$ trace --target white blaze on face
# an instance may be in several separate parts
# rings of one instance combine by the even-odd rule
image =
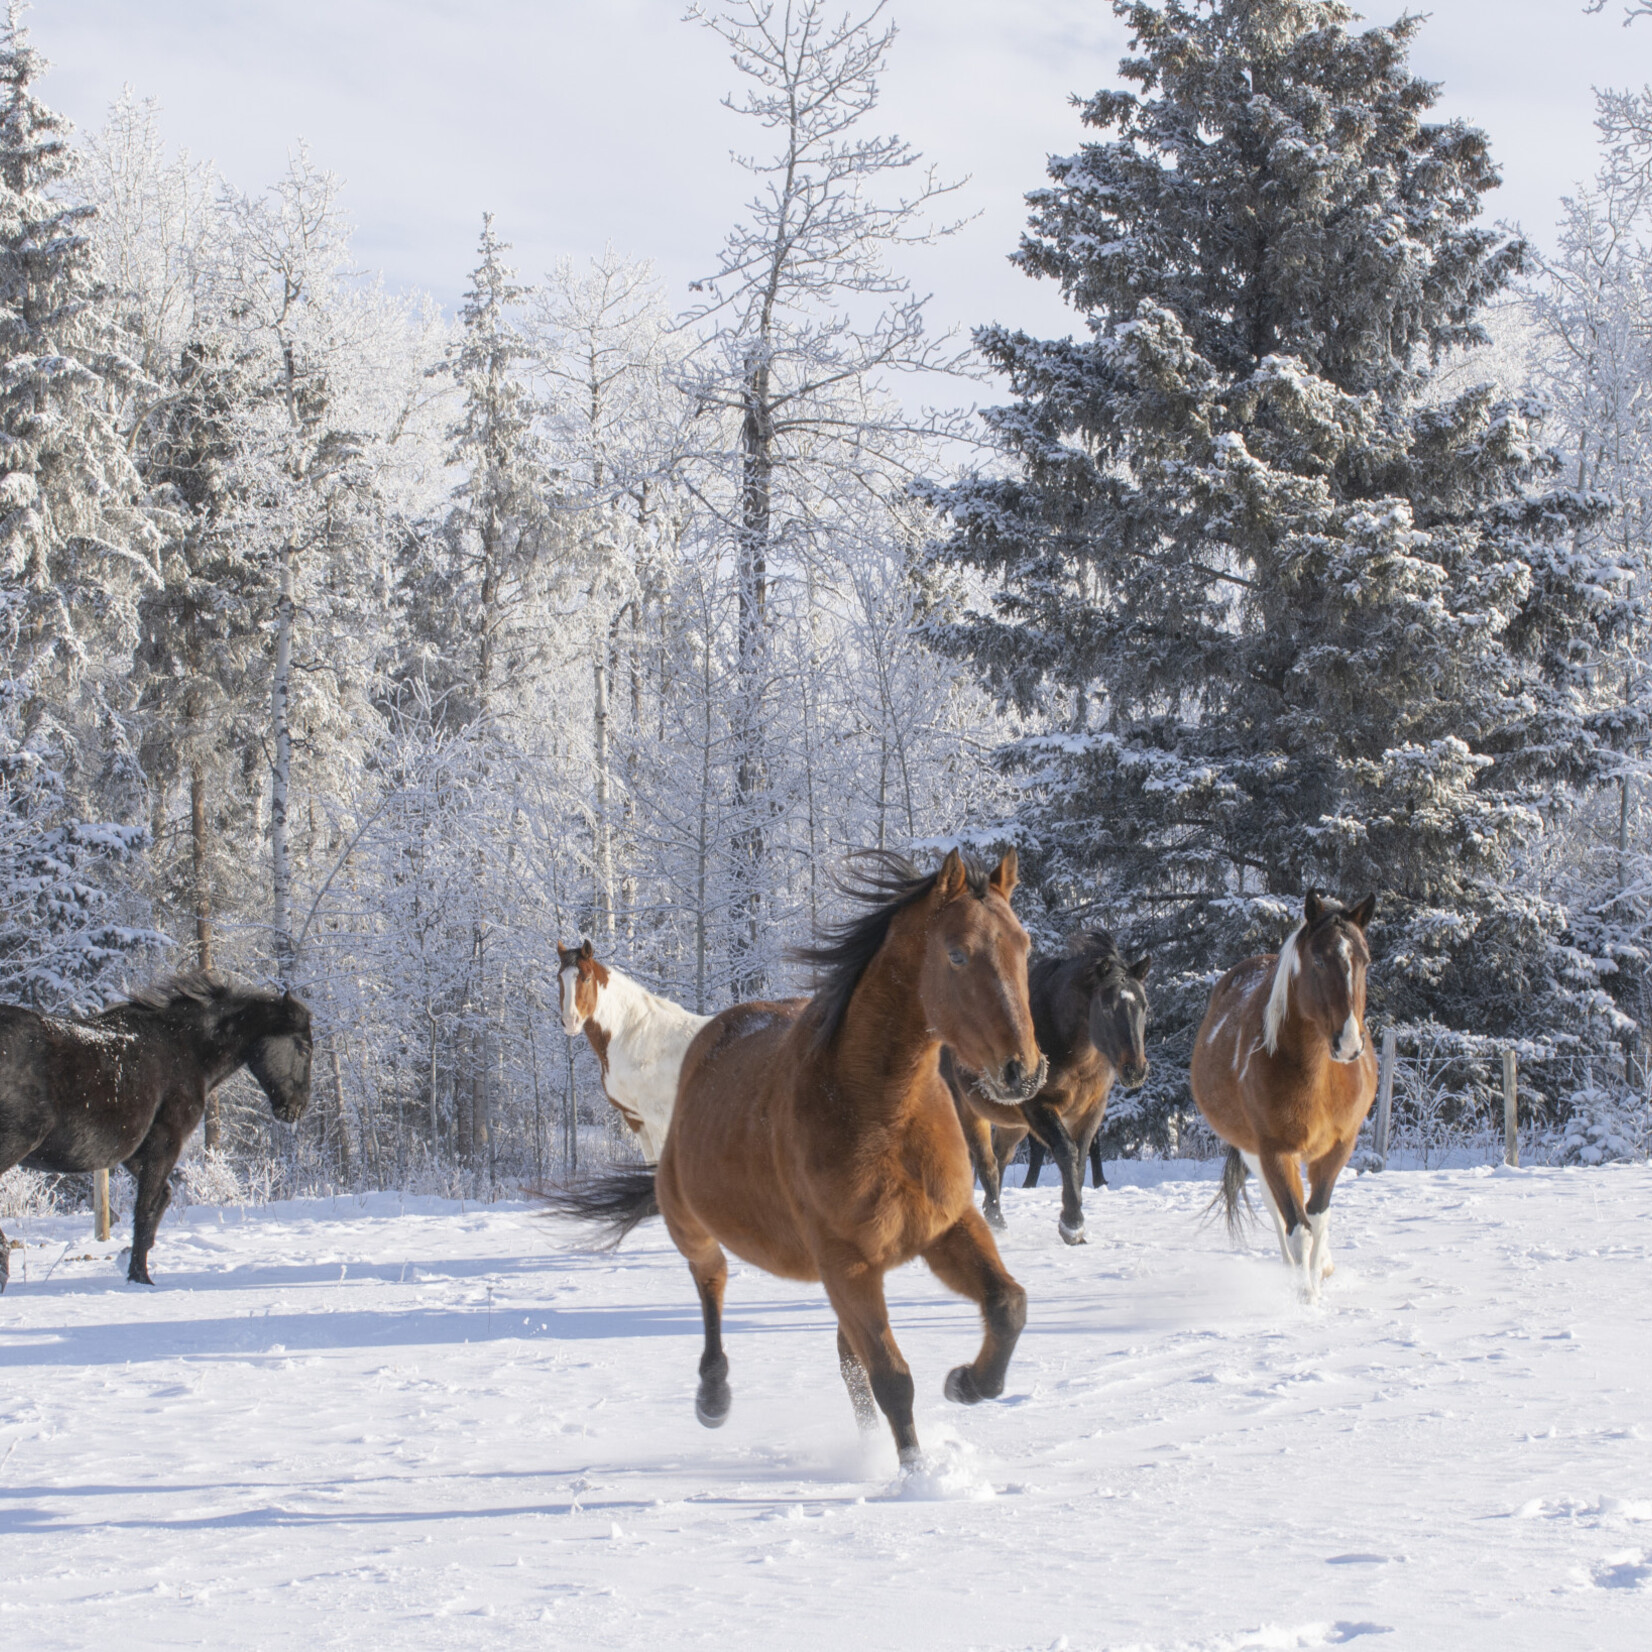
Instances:
[[[1362,1052],[1362,1039],[1354,1010],[1354,968],[1350,944],[1345,936],[1337,942],[1337,952],[1344,971],[1349,1007],[1349,1013],[1333,1044],[1332,1057],[1339,1061],[1354,1061]]]
[[[577,1010],[577,992],[579,973],[577,966],[568,966],[560,972],[562,1020],[565,1032],[571,1037],[578,1035],[583,1025],[583,1018]]]

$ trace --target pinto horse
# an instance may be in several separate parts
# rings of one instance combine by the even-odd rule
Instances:
[[[1000,1204],[1002,1171],[1021,1141],[1030,1135],[1053,1155],[1062,1174],[1063,1206],[1057,1229],[1067,1244],[1084,1243],[1082,1192],[1084,1158],[1101,1123],[1115,1079],[1134,1090],[1149,1074],[1144,1042],[1148,1005],[1144,983],[1152,960],[1146,955],[1127,965],[1109,932],[1094,929],[1077,937],[1065,957],[1037,959],[1029,967],[1029,995],[1038,1045],[1051,1064],[1045,1084],[1033,1099],[1013,1108],[1000,1105],[982,1093],[974,1077],[949,1056],[942,1062],[984,1195],[983,1216],[995,1229],[1005,1227]]]
[[[694,1037],[709,1020],[649,991],[619,971],[596,960],[589,939],[575,949],[558,945],[561,1012],[564,1030],[571,1039],[583,1031],[600,1064],[605,1095],[638,1138],[646,1161],[653,1165],[659,1160],[675,1103],[680,1065]]]
[[[958,1051],[994,1098],[1009,1103],[1035,1095],[1045,1076],[1027,1000],[1027,937],[1009,904],[1017,872],[1013,851],[987,875],[952,852],[932,875],[887,852],[860,857],[867,870],[846,887],[867,909],[798,957],[815,965],[820,983],[814,998],[741,1004],[714,1017],[689,1048],[658,1173],[626,1171],[546,1197],[554,1210],[606,1224],[613,1242],[656,1211],[689,1265],[701,1302],[705,1330],[695,1411],[705,1427],[721,1426],[732,1404],[721,1326],[727,1267],[724,1248],[782,1278],[822,1282],[837,1318],[840,1369],[861,1427],[876,1427],[876,1406],[889,1422],[903,1466],[918,1460],[913,1376],[892,1335],[882,1282],[886,1272],[920,1256],[946,1286],[981,1305],[986,1334],[975,1361],[952,1369],[943,1390],[954,1402],[971,1403],[998,1395],[1025,1318],[1025,1292],[1007,1272],[974,1202],[970,1160],[939,1065],[943,1043]]]
[[[295,1123],[309,1103],[312,1046],[310,1012],[292,995],[236,988],[203,971],[172,978],[86,1021],[67,1020],[14,1005],[0,1005],[0,1174],[17,1164],[51,1172],[85,1172],[125,1164],[138,1179],[128,1279],[150,1285],[147,1257],[170,1196],[167,1180],[186,1142],[203,1117],[209,1092],[246,1064],[281,1120]],[[0,1291],[7,1279],[7,1245],[0,1235]]]
[[[1275,957],[1256,956],[1231,969],[1217,982],[1195,1043],[1190,1073],[1194,1097],[1209,1126],[1230,1146],[1218,1201],[1224,1204],[1230,1231],[1236,1229],[1247,1171],[1258,1173],[1286,1265],[1299,1274],[1305,1296],[1313,1301],[1331,1268],[1328,1209],[1336,1179],[1348,1160],[1376,1092],[1377,1066],[1363,1022],[1369,954],[1365,932],[1374,908],[1374,894],[1350,909],[1313,891],[1306,898],[1304,916]],[[1305,1165],[1311,1191],[1303,1205],[1302,1169]]]

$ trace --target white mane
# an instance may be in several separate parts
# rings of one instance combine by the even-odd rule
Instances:
[[[1263,1041],[1266,1051],[1271,1055],[1276,1053],[1279,1031],[1289,1010],[1289,982],[1301,968],[1297,942],[1306,927],[1305,921],[1299,923],[1286,939],[1278,954],[1272,985],[1264,1013],[1263,1028]]]

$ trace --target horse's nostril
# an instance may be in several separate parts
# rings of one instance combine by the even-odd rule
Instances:
[[[1022,1089],[1025,1076],[1025,1070],[1019,1060],[1011,1058],[1004,1066],[1003,1082],[1006,1088],[1012,1091]]]

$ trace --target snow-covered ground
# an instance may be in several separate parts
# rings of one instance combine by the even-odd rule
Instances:
[[[1059,1245],[1054,1190],[1008,1191],[1006,1257],[1032,1302],[1005,1399],[965,1411],[941,1399],[943,1373],[977,1344],[975,1314],[915,1268],[889,1281],[896,1332],[915,1370],[929,1475],[902,1487],[888,1441],[858,1443],[820,1293],[736,1267],[729,1286],[730,1422],[709,1433],[692,1416],[699,1320],[686,1272],[656,1222],[608,1258],[520,1206],[342,1198],[243,1211],[195,1206],[162,1226],[152,1291],[125,1285],[109,1247],[89,1246],[83,1217],[12,1220],[14,1286],[0,1301],[0,1645],[33,1651],[94,1646],[776,1648],[1297,1648],[1360,1641],[1401,1648],[1643,1648],[1652,1631],[1652,1169],[1397,1172],[1345,1180],[1336,1202],[1339,1268],[1317,1308],[1295,1301],[1269,1236],[1236,1253],[1201,1217],[1212,1188],[1176,1165],[1115,1167],[1137,1183],[1089,1196],[1090,1244]]]

